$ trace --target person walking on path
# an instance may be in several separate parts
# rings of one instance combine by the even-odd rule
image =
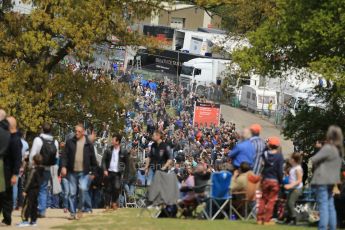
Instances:
[[[10,136],[6,135],[6,141],[8,141],[7,148],[4,149],[5,153],[1,156],[2,160],[0,159],[0,197],[0,212],[2,212],[4,218],[1,223],[1,225],[9,226],[12,222],[13,200],[13,193],[12,186],[16,184],[19,173],[21,162],[21,153],[22,145],[19,137],[17,131],[17,125],[15,117],[8,117],[6,121],[4,121],[4,114],[6,117],[6,113],[4,111],[0,111],[0,116],[1,122],[0,126],[6,131],[7,126]],[[0,149],[2,148],[0,145]]]
[[[65,177],[66,175],[69,185],[69,211],[71,215],[69,219],[71,220],[75,220],[79,219],[82,215],[82,207],[85,202],[86,193],[88,193],[88,186],[93,178],[94,173],[97,167],[97,162],[96,158],[93,144],[85,134],[85,130],[83,124],[78,124],[75,128],[75,136],[67,141],[65,146],[65,150],[62,155],[61,162],[61,176]],[[79,191],[78,216],[77,215],[77,191]]]
[[[317,201],[319,209],[320,218],[318,226],[318,230],[335,230],[337,227],[337,218],[334,203],[333,189],[335,185],[340,183],[340,176],[343,154],[344,156],[344,140],[342,130],[337,126],[330,126],[327,132],[326,139],[326,143],[311,159],[313,166],[313,176],[310,184],[314,187],[317,197]]]
[[[268,117],[271,118],[273,107],[273,102],[271,99],[268,105]]]
[[[118,207],[117,201],[120,195],[121,181],[122,177],[128,169],[129,165],[128,164],[128,155],[127,151],[123,148],[121,148],[121,144],[122,136],[120,135],[114,135],[112,139],[112,146],[105,151],[102,161],[102,167],[104,172],[105,180],[106,178],[106,183],[105,187],[106,191],[105,201],[107,209],[111,208],[115,211]]]
[[[18,224],[18,227],[22,227],[37,226],[38,206],[38,197],[41,184],[44,178],[44,167],[41,166],[42,160],[42,156],[38,154],[33,157],[33,163],[27,178],[23,192],[24,199],[24,203],[22,211],[22,222]],[[28,221],[30,217],[30,222]]]
[[[38,218],[44,218],[47,207],[48,191],[48,185],[51,178],[51,166],[56,165],[59,151],[59,146],[58,141],[53,139],[51,125],[48,123],[44,123],[42,126],[42,132],[39,136],[34,139],[32,147],[30,152],[29,159],[30,164],[32,165],[34,156],[40,154],[42,157],[42,161],[41,163],[44,168],[43,179],[40,187],[38,199]]]
[[[5,176],[5,159],[8,155],[8,148],[10,141],[10,133],[8,130],[8,123],[6,119],[6,113],[5,111],[0,109],[0,212],[3,212],[4,216],[4,220],[0,223],[0,226],[6,226],[11,225],[11,216],[6,215],[5,211],[3,210],[4,206],[8,200],[8,195],[10,191],[10,186],[8,186],[8,177]],[[5,207],[9,208],[7,203]]]

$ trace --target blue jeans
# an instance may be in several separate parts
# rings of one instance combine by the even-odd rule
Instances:
[[[14,210],[17,206],[18,192],[18,186],[19,176],[17,175],[16,174],[17,178],[16,183],[17,184],[13,185],[13,192],[12,190],[13,194],[13,208]]]
[[[91,195],[89,191],[90,186],[92,181],[89,176],[88,178],[87,189],[88,187],[86,194],[85,192],[84,196],[85,194],[84,201],[82,208],[82,211],[85,212],[92,211],[92,202]]]
[[[332,193],[333,185],[318,185],[314,187],[317,197],[318,206],[319,206],[320,219],[318,227],[319,230],[336,230],[337,224],[336,210],[335,210],[333,194]]]
[[[126,183],[124,186],[124,188],[128,196],[134,196],[135,188],[135,187],[134,183]]]
[[[69,200],[69,183],[67,179],[68,178],[63,177],[62,180],[62,194],[63,204],[63,208],[64,208],[68,209],[69,205],[68,206]]]
[[[87,196],[88,191],[89,187],[89,183],[90,179],[89,174],[85,174],[82,172],[78,172],[80,173],[68,173],[67,178],[67,179],[69,183],[69,199],[68,197],[69,203],[69,211],[71,215],[75,215],[77,209],[76,204],[78,204],[78,210],[82,211],[83,204],[85,203],[85,199]],[[77,198],[78,196],[77,191],[79,191],[79,202],[77,202]]]
[[[40,187],[38,198],[38,213],[41,215],[45,215],[46,210],[47,208],[48,190],[48,184],[50,180],[51,176],[51,174],[50,170],[44,170],[42,183]]]

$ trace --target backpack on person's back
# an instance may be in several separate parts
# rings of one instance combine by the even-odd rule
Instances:
[[[55,144],[55,140],[54,139],[50,140],[45,139],[42,137],[39,138],[42,140],[42,147],[40,151],[40,155],[42,156],[42,165],[47,166],[51,166],[56,164],[56,158],[57,148]]]

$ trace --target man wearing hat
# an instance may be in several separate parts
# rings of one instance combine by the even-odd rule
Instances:
[[[260,135],[262,128],[259,124],[254,124],[250,126],[250,130],[252,134],[252,136],[250,139],[255,151],[255,154],[253,166],[253,170],[254,174],[258,175],[261,173],[263,164],[262,160],[262,156],[264,152],[267,148],[265,141],[260,137]]]

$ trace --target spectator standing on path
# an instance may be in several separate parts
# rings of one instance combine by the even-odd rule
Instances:
[[[13,209],[19,210],[23,203],[22,188],[23,190],[23,178],[24,168],[24,164],[25,158],[26,160],[29,155],[29,145],[25,139],[24,135],[23,133],[19,131],[19,134],[21,138],[22,148],[22,162],[19,175],[16,183],[13,187]]]
[[[335,230],[337,226],[337,218],[334,203],[333,189],[335,185],[340,183],[340,172],[342,163],[342,159],[344,154],[344,142],[342,130],[337,126],[330,126],[327,133],[326,138],[326,143],[311,159],[313,166],[313,175],[311,183],[316,191],[320,217],[318,228],[320,230]]]
[[[279,138],[275,137],[268,138],[268,150],[263,154],[264,167],[262,173],[262,185],[261,183],[262,191],[262,197],[259,202],[259,206],[257,216],[257,220],[258,224],[272,225],[276,223],[271,221],[273,213],[275,204],[278,197],[280,186],[282,182],[283,176],[283,169],[284,159],[282,154],[280,150],[280,142]]]
[[[268,117],[271,118],[271,116],[273,108],[273,102],[271,99],[268,105]]]
[[[23,145],[21,139],[21,134],[18,132],[16,119],[13,117],[8,117],[7,120],[9,124],[9,130],[11,135],[9,149],[9,154],[19,157],[20,155],[19,164],[19,168],[21,167],[22,157],[22,153]],[[12,205],[12,209],[16,209],[15,208],[17,202],[18,188],[19,173],[20,171],[19,169],[18,174],[15,175],[16,179],[16,183],[12,185],[12,198],[13,200]]]
[[[242,135],[242,141],[235,146],[230,152],[229,150],[228,157],[231,159],[234,169],[238,169],[240,167],[241,163],[246,162],[250,165],[251,169],[253,166],[253,162],[255,155],[255,150],[250,140],[251,136],[251,133],[249,129],[244,129]]]
[[[24,203],[22,211],[22,222],[18,224],[18,227],[22,227],[37,226],[38,206],[38,196],[41,185],[44,178],[44,173],[45,169],[41,165],[42,161],[42,157],[39,153],[33,157],[33,162],[32,166],[28,175],[29,175],[26,181],[23,193],[24,199]],[[28,221],[30,217],[30,222]]]
[[[150,167],[152,168],[154,172],[157,170],[166,171],[168,170],[173,161],[172,162],[172,157],[168,149],[168,145],[164,142],[163,141],[163,133],[159,131],[155,131],[152,138],[154,142],[151,147],[151,150],[146,160],[145,168],[145,172],[147,176],[148,175]]]
[[[301,164],[302,158],[300,153],[293,153],[289,160],[289,162],[291,166],[291,168],[289,172],[289,183],[284,186],[284,188],[288,191],[287,206],[288,215],[285,222],[291,225],[296,225],[297,223],[297,213],[295,209],[295,206],[298,199],[302,193],[303,185],[303,170],[301,166]]]
[[[90,180],[92,180],[94,176],[93,175],[97,167],[97,162],[94,150],[94,146],[85,134],[85,130],[83,124],[78,124],[75,128],[75,136],[71,139],[67,140],[64,153],[62,154],[61,163],[61,174],[63,177],[66,176],[69,184],[69,210],[71,215],[69,219],[74,220],[79,219],[82,215],[81,211],[82,207],[85,202],[86,193],[88,193],[88,187]],[[79,191],[79,197],[78,208],[79,214],[77,217],[77,206],[76,208],[77,200],[77,191]]]
[[[253,166],[253,170],[254,174],[258,175],[261,173],[263,164],[262,160],[262,156],[267,147],[265,142],[261,137],[260,139],[260,135],[262,128],[259,124],[253,124],[250,128],[251,134],[252,132],[252,138],[251,136],[250,140],[254,147],[255,153],[254,161]]]
[[[9,162],[8,148],[10,141],[11,136],[8,130],[8,123],[6,119],[6,112],[0,108],[0,210],[3,214],[4,218],[0,224],[0,226],[7,226],[11,225],[11,208],[12,210],[11,203],[12,192],[11,183],[11,172],[12,170],[7,167],[5,169],[5,163]]]
[[[5,201],[4,199],[1,205],[0,203],[4,218],[3,222],[8,225],[12,224],[11,223],[11,216],[13,209],[13,187],[17,182],[22,159],[21,157],[22,145],[19,133],[18,134],[16,118],[12,117],[8,117],[7,120],[9,126],[10,137],[7,154],[4,159],[4,164],[6,183]]]
[[[122,176],[128,168],[128,155],[127,151],[123,148],[121,148],[121,144],[122,136],[120,135],[114,135],[112,139],[112,146],[104,152],[104,155],[102,161],[102,166],[104,174],[106,181],[105,187],[106,192],[105,201],[107,209],[111,208],[115,211],[118,207],[117,201],[120,195],[121,181]]]
[[[2,212],[4,218],[1,225],[11,225],[12,220],[11,216],[13,208],[13,187],[17,182],[18,177],[20,168],[21,160],[21,151],[22,145],[17,130],[17,125],[16,121],[14,117],[8,117],[7,120],[3,120],[6,114],[3,110],[0,110],[0,114],[1,126],[4,131],[8,130],[10,135],[8,137],[8,133],[1,138],[5,137],[4,138],[7,143],[7,149],[6,147],[6,143],[4,143],[5,147],[2,151],[2,157],[0,154],[0,162],[0,201],[0,212]]]
[[[41,163],[44,168],[43,179],[40,188],[38,198],[38,218],[44,218],[47,207],[48,191],[48,184],[50,180],[51,176],[51,166],[56,164],[57,159],[59,155],[59,149],[58,151],[59,146],[58,141],[53,139],[51,125],[48,123],[44,123],[42,126],[42,132],[39,136],[34,139],[32,147],[30,152],[29,159],[30,165],[34,164],[33,163],[33,157],[39,154],[42,156],[42,161]]]

